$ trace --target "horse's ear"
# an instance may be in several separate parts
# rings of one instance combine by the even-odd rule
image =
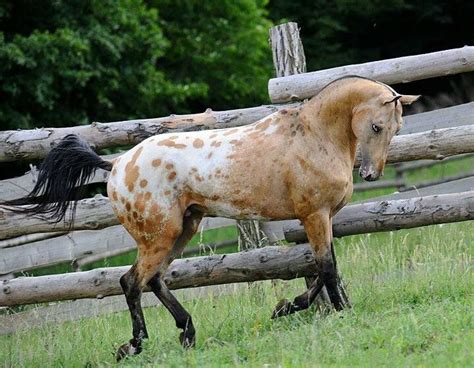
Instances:
[[[423,96],[420,95],[401,95],[400,98],[400,102],[404,105],[410,105],[414,102],[415,102]]]
[[[402,98],[404,96],[400,95],[398,95],[394,96],[394,97],[387,100],[382,103],[385,105],[391,103],[393,103]]]

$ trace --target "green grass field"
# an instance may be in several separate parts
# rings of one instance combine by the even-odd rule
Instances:
[[[178,343],[178,331],[171,316],[162,308],[146,308],[145,312],[150,336],[141,355],[127,359],[118,366],[213,367],[238,366],[261,367],[368,366],[387,366],[394,367],[417,366],[463,367],[474,366],[474,339],[473,302],[474,278],[472,272],[472,260],[474,248],[474,227],[471,221],[393,232],[346,237],[335,241],[339,269],[344,278],[353,306],[352,310],[321,315],[313,309],[274,321],[270,320],[271,313],[278,300],[285,297],[291,299],[304,290],[304,281],[277,282],[275,286],[268,282],[246,285],[237,292],[187,301],[183,303],[192,315],[197,331],[197,347],[185,352]],[[0,337],[0,365],[7,367],[81,367],[116,366],[113,355],[117,347],[131,337],[131,326],[128,311],[95,318],[91,318],[59,325],[49,325]],[[459,172],[459,166],[472,165],[472,159],[442,165],[444,172]],[[207,242],[235,236],[235,230],[225,230],[218,233],[205,235]],[[131,261],[133,253],[106,261],[107,266]],[[430,178],[436,178],[437,167],[426,170]],[[356,200],[365,198],[370,192],[354,196]],[[420,180],[420,175],[409,180]],[[457,171],[450,165],[458,165]]]

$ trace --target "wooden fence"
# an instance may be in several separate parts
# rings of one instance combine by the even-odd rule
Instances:
[[[98,196],[79,202],[72,234],[65,232],[70,228],[68,223],[53,224],[0,209],[0,255],[0,274],[7,274],[65,262],[73,262],[80,266],[83,259],[93,260],[131,250],[135,245],[114,216],[107,198]],[[281,104],[219,112],[208,110],[204,113],[111,123],[94,123],[90,125],[65,128],[50,128],[0,132],[0,162],[40,159],[46,155],[52,146],[67,134],[77,133],[97,149],[135,144],[152,135],[166,133],[239,126],[252,123],[290,105]],[[314,272],[314,261],[307,245],[303,244],[295,247],[275,246],[229,255],[175,260],[164,279],[172,289],[217,284],[279,278],[288,279],[307,276]],[[354,73],[392,83],[405,83],[409,81],[474,70],[474,46],[464,48],[344,67],[274,79],[269,82],[270,98],[275,102],[286,102],[305,98],[315,94],[328,82],[341,76]],[[474,219],[474,191],[350,205],[343,209],[334,220],[334,233],[338,236],[378,231],[387,231],[441,223],[470,220]],[[390,147],[388,163],[398,163],[401,172],[419,168],[422,163],[410,164],[405,162],[419,160],[438,160],[474,153],[474,102],[435,111],[409,116],[399,136],[395,137]],[[83,272],[37,277],[21,277],[4,280],[0,292],[0,306],[5,306],[84,298],[100,298],[121,293],[118,278],[128,267],[113,267]],[[265,232],[272,235],[272,241],[305,241],[305,234],[297,220],[264,224]],[[35,175],[34,168],[29,174],[0,181],[0,200],[19,198],[34,186]],[[207,229],[233,225],[233,220],[217,219],[205,219],[202,226]],[[107,181],[107,173],[99,170],[89,183],[98,183]],[[396,186],[407,186],[399,177],[397,181],[384,183]]]

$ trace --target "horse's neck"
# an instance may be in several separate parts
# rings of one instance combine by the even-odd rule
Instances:
[[[304,104],[301,109],[301,114],[308,127],[311,132],[329,143],[334,145],[341,153],[342,157],[349,158],[353,164],[355,157],[357,139],[353,132],[351,123],[354,104],[356,100],[350,90],[346,88],[340,88],[331,90],[324,91]]]

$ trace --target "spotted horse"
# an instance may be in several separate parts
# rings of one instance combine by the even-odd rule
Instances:
[[[342,310],[347,304],[337,285],[336,261],[332,247],[332,218],[351,198],[353,186],[352,173],[358,144],[362,160],[358,174],[367,181],[377,180],[383,173],[390,141],[402,126],[402,105],[416,101],[420,96],[401,95],[385,84],[361,77],[351,76],[332,81],[314,97],[297,107],[281,110],[253,124],[235,128],[159,135],[147,139],[111,162],[102,160],[79,136],[68,135],[48,154],[41,167],[37,183],[31,194],[21,200],[7,203],[11,206],[27,203],[33,197],[42,196],[32,206],[16,207],[16,211],[43,215],[54,221],[61,221],[77,196],[77,190],[99,167],[111,171],[107,191],[116,216],[137,243],[138,255],[134,264],[120,280],[132,318],[133,338],[118,349],[117,359],[140,353],[143,341],[148,335],[140,302],[142,291],[148,285],[175,319],[177,327],[182,330],[180,340],[184,348],[195,345],[195,329],[190,315],[170,292],[161,277],[173,259],[181,254],[186,244],[195,233],[203,216],[219,216],[238,219],[279,220],[298,218],[305,227],[319,271],[307,291],[290,302],[280,302],[272,315],[276,317],[308,308],[324,284],[335,310]]]

